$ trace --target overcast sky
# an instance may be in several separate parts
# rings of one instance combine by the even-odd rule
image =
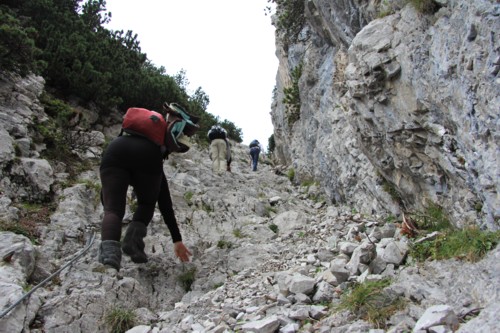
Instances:
[[[207,111],[222,120],[227,119],[243,130],[243,143],[247,144],[254,139],[258,139],[267,149],[268,139],[273,132],[270,114],[270,110],[278,63],[275,52],[274,26],[271,25],[271,19],[264,10],[268,4],[267,0],[144,0],[106,0],[106,8],[112,15],[111,21],[107,28],[113,30],[131,30],[138,35],[142,52],[158,67],[164,66],[168,75],[175,75],[183,68],[186,72],[186,77],[190,83],[188,92],[190,96],[199,86],[209,96],[210,102]]]

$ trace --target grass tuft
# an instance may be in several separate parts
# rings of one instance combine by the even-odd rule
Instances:
[[[485,256],[486,253],[494,248],[499,243],[500,237],[500,231],[493,232],[480,230],[476,227],[468,227],[461,230],[449,230],[444,232],[435,239],[414,244],[410,248],[410,256],[421,262],[427,259],[440,260],[455,258],[472,262],[476,262]]]
[[[136,318],[135,314],[132,310],[115,307],[108,311],[105,317],[105,322],[109,328],[109,333],[121,333],[125,332],[135,326]]]
[[[233,247],[233,243],[229,241],[223,240],[223,239],[218,241],[217,246],[220,249],[231,249]]]
[[[241,238],[245,237],[245,235],[242,230],[241,228],[236,228],[234,229],[233,230],[233,235],[237,238]]]
[[[187,292],[191,291],[191,287],[195,280],[195,278],[196,268],[192,267],[194,268],[189,269],[177,277],[178,280],[181,284],[184,290]]]
[[[375,325],[379,328],[386,328],[386,322],[392,314],[404,307],[405,301],[399,297],[388,293],[383,289],[390,284],[389,278],[377,281],[371,281],[361,284],[356,284],[345,294],[341,298],[339,305],[337,305],[336,310],[347,310],[354,314],[358,317]]]
[[[278,229],[279,229],[278,225],[277,225],[273,223],[274,224],[270,224],[269,227],[274,233],[278,233]]]

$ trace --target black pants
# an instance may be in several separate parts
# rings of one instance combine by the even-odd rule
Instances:
[[[102,188],[102,198],[104,209],[104,214],[101,231],[102,240],[111,240],[120,241],[122,220],[126,209],[128,187],[133,186],[137,199],[137,209],[134,213],[133,220],[148,225],[153,216],[160,189],[162,174],[162,159],[159,147],[143,138],[131,137],[119,137],[112,142],[104,154],[101,164],[100,173]]]

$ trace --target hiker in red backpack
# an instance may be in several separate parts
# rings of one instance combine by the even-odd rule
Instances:
[[[172,206],[172,202],[167,180],[163,170],[163,161],[171,152],[154,142],[145,135],[124,133],[113,140],[103,154],[100,166],[100,175],[102,186],[102,201],[104,208],[104,213],[101,230],[101,241],[98,260],[103,264],[108,265],[118,270],[120,269],[122,252],[129,256],[134,263],[144,263],[148,261],[143,240],[147,233],[147,227],[153,216],[157,201],[159,209],[171,234],[174,245],[175,255],[183,262],[188,261],[192,254],[183,243]],[[128,186],[132,186],[137,199],[137,208],[122,240],[121,241],[122,221],[126,208]]]
[[[210,158],[212,161],[212,168],[213,172],[220,175],[226,171],[231,172],[230,166],[231,162],[231,152],[230,145],[227,139],[227,133],[225,129],[218,125],[213,125],[208,133],[208,137],[210,141]]]
[[[258,140],[254,140],[250,143],[249,148],[250,148],[249,153],[251,157],[251,161],[252,171],[257,171],[258,162],[259,158],[259,155],[262,149],[261,145]]]

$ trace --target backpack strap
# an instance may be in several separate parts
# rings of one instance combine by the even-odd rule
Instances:
[[[176,103],[171,103],[169,104],[165,102],[162,106],[166,113],[167,130],[165,134],[165,143],[169,152],[185,152],[190,149],[187,145],[179,141],[184,134],[189,137],[195,134],[199,127],[198,123],[200,119],[199,117],[193,116],[188,113]]]
[[[200,119],[201,118],[190,114],[181,107],[181,106],[176,103],[171,103],[169,105],[166,101],[163,105],[163,107],[167,114],[174,114],[182,118],[192,125],[196,126]]]

